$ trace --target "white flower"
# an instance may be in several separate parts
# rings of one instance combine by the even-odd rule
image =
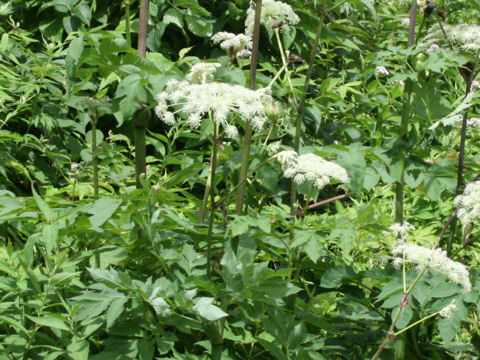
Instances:
[[[407,222],[402,223],[404,224],[396,223],[394,224],[389,227],[391,233],[395,238],[400,239],[403,241],[406,241],[408,237],[408,231],[415,230],[415,227]]]
[[[232,33],[226,32],[220,32],[212,36],[212,41],[216,44],[220,44],[221,48],[227,51],[231,50],[234,55],[239,51],[247,49],[251,49],[252,45],[252,37],[248,35],[242,34],[237,35]]]
[[[190,72],[189,81],[172,80],[168,82],[165,90],[156,96],[158,103],[155,109],[157,115],[165,124],[174,125],[174,115],[171,108],[175,107],[175,112],[187,117],[187,124],[192,128],[199,128],[204,117],[210,115],[216,123],[221,124],[228,137],[235,137],[238,133],[237,127],[228,123],[229,115],[234,114],[246,121],[251,121],[254,129],[260,129],[268,118],[264,103],[273,101],[268,89],[251,90],[241,86],[215,82],[202,82],[208,79],[209,71],[216,68],[218,64],[203,64]]]
[[[405,17],[407,18],[403,18],[401,21],[401,24],[405,26],[408,26],[410,23],[410,19],[409,17]]]
[[[475,81],[472,81],[471,85],[471,89],[472,91],[477,89],[480,88],[480,84],[477,80],[473,80]]]
[[[281,163],[285,178],[292,178],[295,183],[300,184],[308,181],[312,181],[314,186],[319,189],[321,189],[325,186],[330,183],[330,179],[332,178],[343,183],[351,182],[348,174],[344,168],[332,162],[326,160],[312,153],[300,155],[293,151],[282,151],[276,155],[277,160]]]
[[[75,173],[79,171],[79,164],[75,163],[72,163],[70,167],[71,172]]]
[[[463,24],[453,25],[443,24],[448,43],[452,45],[455,49],[469,51],[475,51],[480,49],[480,25]],[[427,47],[439,42],[444,41],[444,36],[441,28],[437,24],[430,29],[428,33],[423,39],[420,45]]]
[[[404,84],[406,83],[402,80],[398,80],[394,81],[394,84],[402,86],[406,85]]]
[[[275,142],[269,143],[267,146],[267,153],[271,156],[276,153],[280,154],[278,151],[280,147],[281,143],[281,141],[277,141]],[[296,156],[296,153],[295,154]]]
[[[447,318],[451,318],[452,315],[456,312],[457,308],[456,303],[455,305],[456,299],[453,299],[450,304],[445,307],[441,310],[439,311],[439,315],[442,317]]]
[[[418,265],[418,271],[426,267],[437,271],[447,276],[453,282],[462,286],[466,292],[471,291],[471,285],[469,277],[469,273],[464,264],[452,260],[447,257],[446,252],[439,248],[435,249],[431,249],[421,246],[409,243],[399,241],[392,246],[392,253],[400,259],[404,257],[406,261],[413,263]]]
[[[191,67],[189,74],[187,74],[186,79],[191,83],[204,84],[209,80],[213,79],[213,73],[215,73],[216,69],[222,65],[218,63],[211,63],[199,62]]]
[[[385,75],[385,76],[389,75],[389,73],[387,69],[386,70],[385,66],[380,65],[378,66],[377,66],[375,71],[376,71],[377,76],[380,76]]]
[[[480,127],[480,118],[471,118],[467,120],[467,125],[473,127]]]
[[[465,227],[472,223],[472,222],[480,217],[480,181],[476,181],[466,185],[463,195],[459,195],[454,199],[454,204],[457,209],[457,216]]]
[[[260,22],[265,25],[266,28],[271,29],[274,25],[279,27],[283,30],[288,30],[292,26],[296,25],[301,20],[295,13],[289,5],[280,1],[270,0],[262,0],[261,18]],[[247,11],[247,17],[245,23],[246,28],[245,33],[249,35],[253,34],[255,10],[252,5]]]
[[[244,50],[239,51],[236,53],[236,57],[239,58],[250,58],[251,56],[251,51],[249,50],[244,49]]]
[[[436,44],[432,44],[426,51],[429,53],[433,53],[437,52],[440,47]]]
[[[227,124],[224,129],[226,135],[230,138],[235,138],[238,134],[238,128],[233,125]]]

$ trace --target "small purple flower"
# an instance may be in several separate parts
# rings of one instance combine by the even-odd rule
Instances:
[[[440,47],[438,47],[440,46],[436,44],[432,44],[427,51],[429,53],[433,53],[437,52]]]
[[[237,58],[250,58],[251,56],[251,51],[249,50],[243,49],[245,50],[238,51],[236,55]]]
[[[380,66],[377,66],[375,71],[376,71],[377,76],[381,76],[385,75],[385,76],[389,75],[389,71],[383,66],[379,65]]]

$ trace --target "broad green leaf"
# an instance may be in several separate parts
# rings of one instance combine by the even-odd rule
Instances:
[[[196,299],[195,300],[195,304],[192,309],[196,312],[202,317],[210,321],[214,321],[228,316],[228,314],[218,307],[212,304],[214,300],[213,298],[205,297],[201,297]]]
[[[48,327],[67,331],[71,331],[71,330],[66,321],[66,319],[61,319],[63,318],[58,315],[54,314],[47,314],[49,315],[44,315],[40,317],[26,315],[30,320],[41,326],[45,326]]]
[[[122,298],[118,298],[112,301],[106,313],[107,328],[111,328],[112,326],[115,322],[118,317],[122,314],[124,310],[124,305],[128,300],[127,296]]]
[[[89,219],[92,227],[97,228],[103,225],[115,212],[121,204],[122,200],[109,197],[103,197],[95,201],[86,211],[86,212],[93,215]]]
[[[52,251],[58,248],[58,237],[59,231],[58,227],[56,223],[51,223],[53,224],[47,224],[43,227],[42,231],[42,235],[40,236],[39,241],[45,246],[45,250],[49,256],[52,252]]]

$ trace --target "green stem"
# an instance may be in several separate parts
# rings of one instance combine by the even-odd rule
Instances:
[[[215,204],[219,204],[223,202],[229,197],[235,193],[236,193],[238,189],[243,183],[247,181],[250,176],[256,172],[268,162],[274,158],[274,156],[272,156],[262,162],[256,167],[247,174],[243,180],[239,183],[231,190],[219,200]]]
[[[305,106],[308,88],[310,81],[315,57],[321,35],[325,17],[325,11],[322,11],[320,19],[317,26],[316,33],[311,53],[309,59],[308,68],[304,85],[299,105],[295,106],[297,113],[295,128],[294,149],[297,153],[299,153],[301,133],[301,124],[302,116]],[[294,181],[291,182],[290,209],[292,220],[296,217],[295,208],[296,200],[296,185]],[[288,65],[285,60],[285,57],[279,35],[278,30],[275,31],[280,50],[283,64]],[[294,99],[296,98],[288,71],[286,67],[286,72]],[[289,235],[293,238],[294,234],[293,227]],[[322,10],[325,10],[326,1],[324,1]]]
[[[131,46],[131,38],[130,27],[131,29],[130,22],[130,0],[125,0],[126,14],[125,12],[126,22],[126,39],[128,46]]]
[[[134,129],[135,153],[136,182],[136,186],[138,189],[142,188],[142,184],[141,177],[146,178],[146,137],[145,130],[148,124],[150,113],[149,111],[141,110],[134,115],[133,125]]]
[[[209,216],[207,252],[207,277],[211,278],[210,277],[211,271],[211,251],[213,239],[212,238],[213,230],[213,226],[215,211],[215,176],[216,168],[217,150],[218,152],[217,145],[218,129],[219,125],[217,122],[213,127],[214,131],[213,135],[212,154],[210,172],[211,179],[210,196],[210,211]],[[211,119],[211,113],[210,117]]]
[[[93,114],[92,123],[92,153],[93,175],[94,197],[96,201],[99,197],[99,193],[98,172],[98,160],[96,152],[97,146],[97,139],[96,135],[97,127],[96,128],[97,123],[96,114]]]
[[[275,82],[284,70],[286,70],[288,66],[288,64],[284,64],[280,69],[274,76],[270,82],[269,83],[267,87],[271,87]]]
[[[239,184],[241,184],[238,189],[236,204],[236,214],[241,215],[243,212],[243,208],[245,193],[245,180],[248,169],[250,149],[251,145],[252,127],[251,121],[247,120],[246,125],[242,154],[242,161],[239,176]],[[255,91],[256,85],[256,72],[258,53],[259,35],[262,4],[262,0],[256,0],[256,4],[254,22],[254,26],[252,44],[252,50],[250,72],[250,89]]]
[[[312,184],[309,191],[308,196],[307,194],[306,202],[303,209],[302,214],[304,217],[307,213],[309,208],[309,204],[310,202],[311,196],[313,192],[314,187],[313,184]]]
[[[210,165],[209,170],[206,181],[203,199],[202,198],[202,203],[199,216],[200,220],[200,222],[203,222],[206,214],[208,204],[208,200],[210,193],[211,186],[212,180],[211,174],[212,158],[213,154],[211,154],[210,159]]]
[[[429,315],[409,325],[403,329],[395,333],[394,336],[397,336],[405,332],[411,328],[439,314],[439,312],[435,312],[435,313]]]

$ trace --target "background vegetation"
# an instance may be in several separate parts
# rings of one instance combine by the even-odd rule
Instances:
[[[373,357],[391,329],[395,333],[442,309],[454,300],[458,310],[448,319],[435,315],[390,340],[379,358],[388,359],[477,359],[480,355],[478,265],[480,261],[475,224],[465,227],[455,220],[454,199],[480,171],[479,132],[468,120],[478,116],[478,96],[472,84],[478,67],[478,49],[456,48],[447,25],[479,22],[480,4],[476,1],[436,1],[436,6],[419,2],[414,45],[408,46],[410,1],[286,1],[300,17],[299,24],[278,33],[282,50],[272,27],[260,27],[257,89],[273,83],[268,124],[252,135],[245,204],[235,211],[236,192],[244,147],[245,120],[237,119],[239,137],[212,137],[212,126],[205,120],[199,129],[190,129],[179,115],[171,127],[154,116],[155,98],[171,79],[182,80],[199,61],[220,63],[213,81],[249,87],[250,59],[234,59],[210,40],[219,31],[243,33],[250,1],[150,0],[146,58],[138,57],[139,1],[53,0],[9,0],[0,5],[0,359],[363,359]],[[437,244],[470,269],[471,291],[467,292],[439,272],[427,270],[405,297],[405,282],[410,286],[418,274],[413,266],[399,271],[392,266],[394,236],[388,233],[390,224],[405,221],[414,226],[408,241],[427,247]],[[296,149],[301,153],[314,153],[345,167],[351,179],[350,184],[331,184],[313,193],[307,184],[297,186],[291,215],[291,181],[283,176],[280,163],[270,159],[272,149]],[[152,114],[146,133],[146,172],[136,187],[134,121],[143,102]],[[213,146],[218,147],[217,168],[211,182],[216,195],[206,210],[213,221],[201,220]],[[437,51],[429,51],[428,35],[444,26]],[[308,81],[308,61],[318,33],[320,38]],[[471,42],[480,41],[479,30],[470,32]],[[298,109],[302,135],[295,136]],[[377,71],[383,65],[389,75]]]

